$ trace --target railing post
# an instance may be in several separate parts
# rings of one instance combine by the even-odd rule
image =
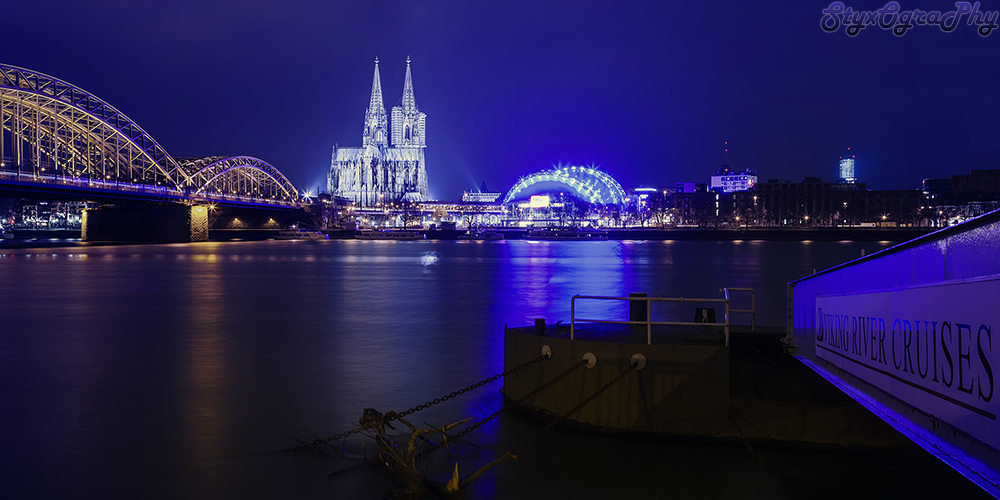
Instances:
[[[751,316],[751,332],[755,332],[755,318],[756,314],[755,297],[755,291],[751,288],[751,297],[752,295],[751,308],[752,311]]]
[[[724,328],[725,332],[725,346],[729,348],[730,342],[730,302],[727,296],[725,303],[725,324]]]
[[[635,335],[641,335],[642,331],[641,322],[645,321],[649,317],[647,313],[650,302],[646,301],[647,293],[643,293],[631,292],[629,296],[628,304],[629,314],[628,318],[630,322],[634,322],[639,324],[630,324],[630,330]],[[643,298],[641,301],[636,298]]]
[[[651,345],[651,303],[649,298],[645,298],[646,311],[646,315],[647,337],[647,345]]]
[[[578,295],[574,295],[571,299],[571,332],[570,341],[575,340],[575,301]]]

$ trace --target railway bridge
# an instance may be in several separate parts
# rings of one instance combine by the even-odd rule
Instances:
[[[105,204],[127,204],[129,213],[124,217],[121,210],[101,209],[88,211],[83,231],[85,239],[105,239],[104,232],[114,239],[141,233],[146,236],[139,239],[195,241],[207,239],[208,206],[213,210],[254,208],[280,212],[301,210],[303,206],[298,190],[277,168],[263,160],[249,156],[173,157],[136,123],[102,99],[68,82],[24,68],[0,63],[0,196],[89,201]],[[103,236],[94,237],[97,229]]]

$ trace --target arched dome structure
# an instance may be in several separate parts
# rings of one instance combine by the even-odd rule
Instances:
[[[556,183],[567,187],[577,196],[583,200],[593,204],[604,205],[610,204],[621,205],[625,203],[625,192],[615,179],[595,166],[557,166],[551,169],[541,171],[522,178],[508,191],[502,202],[506,206],[523,191],[534,185],[541,183]]]

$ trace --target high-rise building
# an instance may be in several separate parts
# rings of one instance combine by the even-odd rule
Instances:
[[[401,105],[391,108],[391,130],[383,102],[378,61],[376,57],[371,97],[365,116],[362,146],[358,148],[342,148],[334,145],[327,187],[331,194],[353,200],[358,206],[367,207],[402,201],[423,201],[427,199],[428,189],[424,150],[426,143],[425,127],[426,115],[419,110],[415,102],[409,58],[408,57]]]
[[[855,165],[855,158],[852,154],[849,158],[841,157],[839,164],[839,175],[841,182],[850,183],[854,183],[856,180]],[[851,150],[848,147],[848,152]]]
[[[724,165],[716,174],[711,177],[710,189],[713,191],[720,191],[725,193],[729,193],[739,191],[746,191],[752,189],[757,182],[756,172],[752,169],[748,169],[744,172],[740,173],[730,169],[728,165]]]

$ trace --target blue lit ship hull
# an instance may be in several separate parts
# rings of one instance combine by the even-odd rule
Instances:
[[[600,241],[608,239],[608,234],[602,231],[590,230],[582,230],[575,228],[544,228],[542,229],[533,229],[528,231],[525,239],[534,240],[557,241]]]
[[[362,240],[391,240],[395,241],[416,240],[421,240],[426,239],[425,235],[419,231],[409,230],[390,230],[360,230],[355,233],[355,238]]]
[[[463,240],[475,240],[488,241],[503,240],[504,238],[502,233],[493,231],[477,230],[471,230],[458,236],[458,239]]]
[[[319,231],[314,231],[298,228],[291,228],[289,229],[281,230],[275,235],[275,239],[280,240],[325,240],[330,239],[328,235]]]

